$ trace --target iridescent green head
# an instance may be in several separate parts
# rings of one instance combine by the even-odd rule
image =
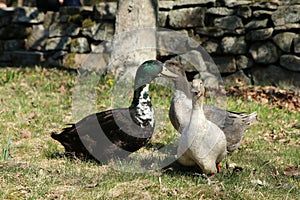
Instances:
[[[168,78],[173,78],[178,76],[167,69],[165,68],[163,63],[157,60],[148,60],[141,64],[137,70],[135,78],[135,84],[134,89],[136,89],[144,85],[149,84],[154,79],[160,76]]]

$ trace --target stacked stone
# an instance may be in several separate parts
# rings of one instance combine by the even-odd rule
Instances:
[[[1,66],[5,66],[34,65],[38,64],[74,67],[84,59],[94,57],[89,54],[103,54],[104,56],[97,56],[101,60],[96,63],[99,65],[108,52],[108,47],[104,41],[110,40],[114,33],[114,26],[116,7],[116,3],[106,3],[105,5],[97,7],[61,7],[59,12],[55,12],[49,11],[45,13],[40,11],[34,7],[25,7],[9,8],[0,10],[0,62]]]
[[[162,28],[158,33],[157,43],[158,47],[158,58],[168,59],[178,55],[182,55],[176,58],[185,63],[188,73],[196,70],[189,62],[200,65],[206,62],[206,66],[197,66],[205,77],[215,73],[216,69],[210,69],[210,63],[215,62],[217,69],[228,84],[265,84],[293,88],[300,88],[300,0],[280,1],[269,1],[258,3],[248,0],[159,0],[158,7],[158,25]],[[33,65],[37,64],[48,65],[59,65],[69,67],[76,67],[80,64],[86,64],[82,67],[96,67],[107,66],[110,49],[110,41],[114,33],[115,15],[117,7],[116,2],[103,3],[96,7],[63,7],[57,12],[42,12],[34,7],[7,8],[0,10],[0,66]]]
[[[299,50],[300,32],[300,1],[289,1],[289,4],[281,3],[284,1],[255,3],[245,0],[241,1],[229,0],[176,0],[172,1],[168,0],[159,2],[159,22],[160,26],[176,30],[192,37],[211,55],[224,79],[229,84],[270,84],[285,87],[288,85],[295,88],[300,88],[300,54]],[[163,44],[167,46],[170,45],[176,46],[175,44]]]

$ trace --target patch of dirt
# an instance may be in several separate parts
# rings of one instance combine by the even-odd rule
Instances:
[[[267,104],[271,105],[271,107],[287,109],[287,110],[291,110],[300,111],[300,90],[287,90],[281,89],[271,86],[231,86],[227,91],[227,95],[230,95],[234,97],[241,97],[244,99],[250,100],[254,100],[259,102],[263,105]]]

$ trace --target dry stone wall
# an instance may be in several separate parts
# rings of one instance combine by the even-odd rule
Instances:
[[[162,49],[173,47],[185,53],[184,57],[191,57],[187,54],[195,55],[195,51],[186,52],[186,49],[193,50],[204,48],[214,60],[226,83],[231,84],[265,84],[298,89],[300,85],[300,0],[258,2],[246,0],[239,1],[231,0],[160,0],[158,6],[158,26],[176,31],[180,36],[173,37],[166,31],[159,31],[157,41],[159,58],[168,59],[175,56]],[[60,8],[59,12],[41,12],[35,7],[8,8],[0,10],[0,62],[1,66],[14,65],[33,65],[37,64],[66,66],[67,67],[78,67],[78,63],[90,68],[100,68],[107,65],[111,48],[110,40],[114,33],[115,15],[117,7],[115,2],[111,2],[92,7]],[[187,71],[193,71],[194,69],[187,65]]]

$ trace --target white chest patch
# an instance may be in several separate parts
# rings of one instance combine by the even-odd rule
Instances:
[[[140,124],[143,127],[147,125],[148,125],[149,122],[152,127],[154,126],[154,111],[151,105],[151,100],[148,94],[149,86],[147,83],[146,87],[144,87],[141,93],[139,98],[139,102],[136,109],[137,113],[136,114],[136,119]]]

